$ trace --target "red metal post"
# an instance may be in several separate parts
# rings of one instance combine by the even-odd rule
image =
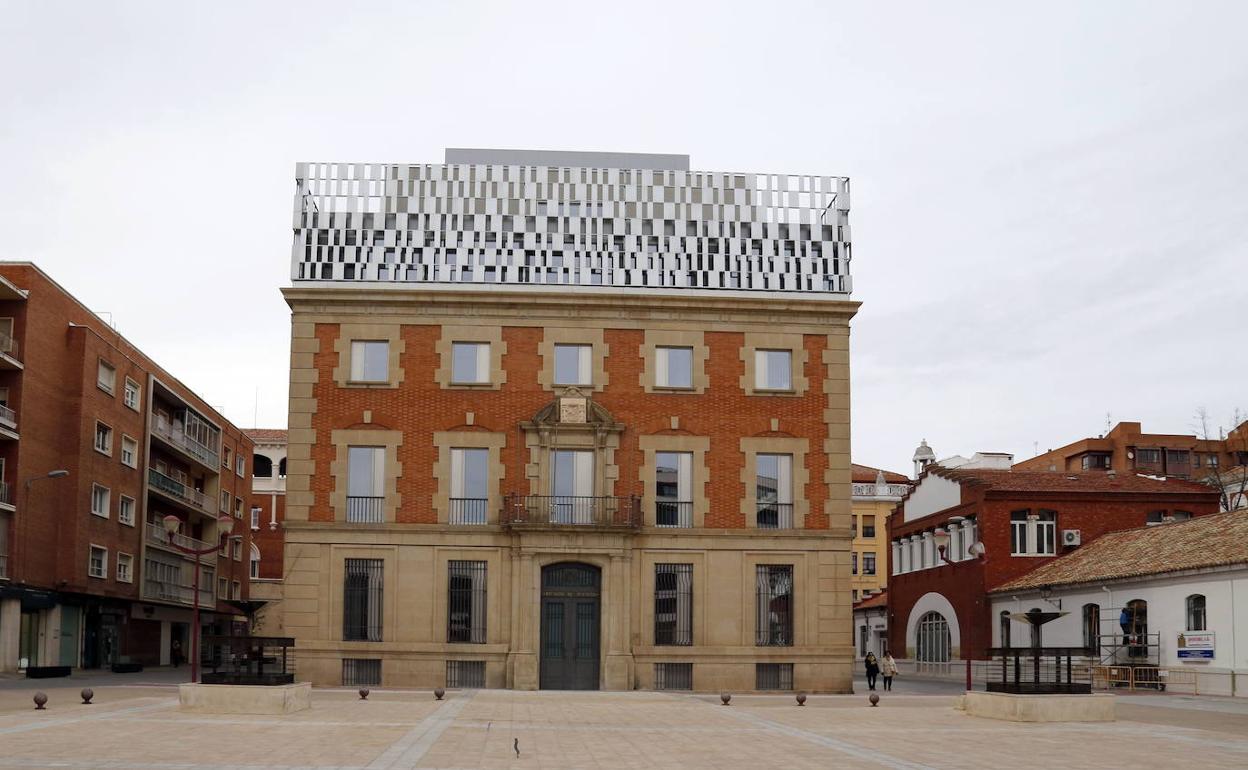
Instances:
[[[198,553],[194,560],[193,595],[193,615],[191,649],[192,661],[192,683],[198,683],[200,659],[199,648],[200,632],[199,597],[200,561]]]

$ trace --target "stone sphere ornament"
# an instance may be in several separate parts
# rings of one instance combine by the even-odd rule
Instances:
[[[880,699],[878,694],[872,693],[869,698],[870,703],[871,707],[876,707]]]
[[[80,693],[82,699],[83,705],[92,705],[91,702],[94,694],[92,688],[83,688]]]
[[[45,704],[47,703],[48,699],[47,695],[41,691],[37,691],[33,697],[33,700],[36,705],[36,710],[45,710]]]
[[[804,706],[807,699],[807,695],[803,692],[799,692],[796,696],[796,701],[798,706]]]
[[[722,705],[726,706],[730,705],[731,698],[732,698],[731,694],[725,692],[720,695]]]
[[[436,700],[442,700],[445,694],[444,688],[438,687],[433,692]]]
[[[358,691],[361,700],[366,700],[371,691],[367,688],[360,688]]]

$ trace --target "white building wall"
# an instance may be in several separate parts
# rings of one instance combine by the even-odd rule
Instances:
[[[904,521],[909,522],[930,514],[961,504],[961,488],[958,483],[936,475],[928,475],[918,482],[910,496],[904,503]]]
[[[1089,603],[1101,605],[1101,634],[1120,633],[1118,619],[1121,608],[1131,601],[1139,599],[1148,602],[1148,632],[1160,634],[1159,664],[1166,667],[1189,668],[1207,672],[1236,673],[1238,679],[1248,675],[1248,568],[1216,571],[1184,576],[1161,576],[1110,585],[1104,591],[1098,586],[1055,590],[1048,603],[1035,592],[995,596],[992,601],[993,646],[1001,645],[999,615],[1001,611],[1024,612],[1035,606],[1047,611],[1056,610],[1056,603],[1068,614],[1044,626],[1043,644],[1047,646],[1079,646],[1083,644],[1082,607]],[[1177,655],[1177,635],[1186,631],[1186,597],[1202,593],[1206,598],[1207,631],[1215,634],[1215,657],[1211,660],[1180,659]],[[1011,632],[1015,646],[1028,644],[1029,633],[1026,625],[1015,621]],[[1247,681],[1244,686],[1237,686],[1237,694],[1248,696]]]

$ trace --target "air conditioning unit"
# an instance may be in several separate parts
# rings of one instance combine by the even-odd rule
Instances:
[[[1073,529],[1062,530],[1062,544],[1066,547],[1073,547],[1081,545],[1081,531]]]

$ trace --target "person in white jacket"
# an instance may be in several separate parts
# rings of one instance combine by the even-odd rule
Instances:
[[[896,662],[890,652],[886,651],[883,656],[880,662],[880,672],[883,678],[883,687],[885,691],[891,691],[893,677],[897,675],[898,669]]]

